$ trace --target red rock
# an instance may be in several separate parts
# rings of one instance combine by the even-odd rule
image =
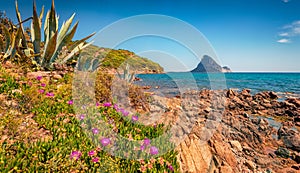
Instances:
[[[243,98],[251,97],[250,91],[252,90],[249,89],[243,89],[240,94],[243,96],[245,97]]]
[[[275,92],[271,91],[270,93],[269,91],[269,97],[272,99],[278,99],[279,98],[277,94]]]
[[[290,103],[296,106],[296,107],[300,107],[300,99],[292,98],[290,98],[286,100],[286,102]]]
[[[250,170],[254,171],[255,169],[255,165],[252,161],[248,160],[246,160],[244,164],[246,165],[244,166],[247,166]]]
[[[231,89],[230,89],[226,92],[226,96],[229,98],[232,98],[238,95],[238,93]]]
[[[295,135],[290,137],[291,138],[286,138],[286,141],[284,137],[284,141],[287,146],[288,147],[292,149],[293,150],[300,152],[300,135],[299,134]]]
[[[219,170],[220,172],[221,173],[234,173],[234,172],[231,167],[227,166],[221,166]]]

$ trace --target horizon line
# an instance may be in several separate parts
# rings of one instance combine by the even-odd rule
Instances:
[[[300,73],[300,71],[233,71],[231,72],[221,72],[224,73]],[[163,73],[179,73],[190,72],[192,71],[166,71]],[[192,72],[195,73],[207,73],[205,72]],[[216,71],[215,73],[217,73]]]

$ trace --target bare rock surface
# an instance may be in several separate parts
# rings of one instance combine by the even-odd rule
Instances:
[[[165,123],[170,124],[173,128],[173,141],[177,142],[176,150],[179,152],[178,159],[180,163],[181,172],[220,172],[277,172],[288,171],[292,172],[299,171],[297,165],[299,163],[300,139],[299,130],[295,127],[299,122],[300,102],[300,98],[291,98],[281,102],[276,99],[280,98],[273,92],[263,92],[252,95],[249,89],[238,92],[230,89],[226,91],[213,91],[207,90],[187,92],[179,98],[168,98],[164,104],[158,102],[157,105],[164,105],[165,112],[156,123]],[[285,158],[275,154],[279,148],[283,148],[288,151],[289,157]],[[157,100],[163,102],[162,98]]]

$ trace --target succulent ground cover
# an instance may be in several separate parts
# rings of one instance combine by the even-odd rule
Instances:
[[[55,79],[50,76],[38,76],[34,78],[27,78],[17,67],[8,69],[5,65],[0,67],[0,97],[1,101],[0,118],[0,133],[1,139],[0,160],[1,164],[0,168],[1,172],[12,172],[16,171],[33,172],[37,171],[64,172],[154,172],[172,172],[178,169],[176,158],[176,153],[172,150],[162,155],[158,155],[167,144],[157,142],[153,143],[152,139],[162,134],[166,129],[163,124],[155,126],[145,126],[139,123],[138,114],[129,114],[126,110],[116,106],[118,102],[102,102],[96,103],[93,109],[99,117],[88,118],[88,114],[76,115],[73,108],[72,91],[72,72],[67,73],[60,79]],[[139,153],[145,153],[145,159],[126,159],[112,155],[105,150],[113,145],[113,139],[94,123],[101,117],[102,121],[112,128],[122,136],[128,139],[141,141],[136,147]],[[114,120],[114,124],[108,124]],[[84,125],[91,128],[83,128]]]
[[[88,55],[81,50],[92,44],[86,41],[94,35],[92,34],[80,40],[72,40],[78,25],[78,21],[72,26],[74,14],[58,29],[58,18],[55,10],[54,1],[52,1],[51,9],[46,13],[43,23],[44,7],[39,12],[34,4],[31,18],[23,20],[16,1],[17,25],[0,12],[0,140],[0,172],[178,172],[179,166],[176,159],[177,154],[173,149],[173,144],[168,142],[169,136],[163,135],[168,128],[161,124],[144,126],[139,119],[140,114],[127,110],[120,104],[120,100],[111,98],[111,85],[115,75],[105,73],[106,71],[115,70],[130,57],[135,68],[151,61],[136,56],[131,52],[123,50],[109,50],[108,55],[101,58],[96,56],[102,50],[98,47],[94,55]],[[83,72],[95,72],[96,76],[95,96],[97,102],[79,108],[75,107],[76,102],[73,98],[72,89],[74,77],[74,69]],[[130,72],[127,64],[124,73],[118,73],[124,85],[128,86],[130,90],[129,95],[133,107],[147,112],[146,102],[148,97],[136,86],[129,84],[134,78],[134,73]],[[155,70],[149,70],[158,72],[162,70],[158,64],[152,63]],[[31,21],[31,28],[24,28],[23,23]],[[154,139],[159,136],[164,136],[159,140]],[[112,132],[119,135],[112,136]]]

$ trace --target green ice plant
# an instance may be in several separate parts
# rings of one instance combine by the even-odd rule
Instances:
[[[35,3],[34,2],[33,9],[33,13],[31,27],[31,38],[33,45],[33,54],[26,52],[27,55],[34,58],[33,62],[37,65],[47,69],[51,69],[55,63],[60,64],[64,64],[69,60],[77,53],[92,43],[86,43],[86,41],[94,35],[94,33],[80,40],[73,42],[72,41],[78,25],[78,21],[71,29],[71,25],[73,21],[75,14],[72,15],[67,21],[63,23],[60,30],[58,32],[58,17],[55,11],[54,0],[52,0],[52,4],[51,9],[47,12],[46,17],[44,23],[44,47],[42,51],[41,47],[42,39],[41,40],[42,17],[43,19],[44,7],[38,16]],[[70,53],[66,54],[65,56],[61,56],[60,54],[65,47]]]
[[[119,78],[124,80],[128,82],[129,83],[133,81],[135,77],[135,73],[133,72],[134,73],[130,73],[130,67],[128,63],[127,63],[125,68],[123,70],[123,74],[121,74],[117,71],[118,76]]]

